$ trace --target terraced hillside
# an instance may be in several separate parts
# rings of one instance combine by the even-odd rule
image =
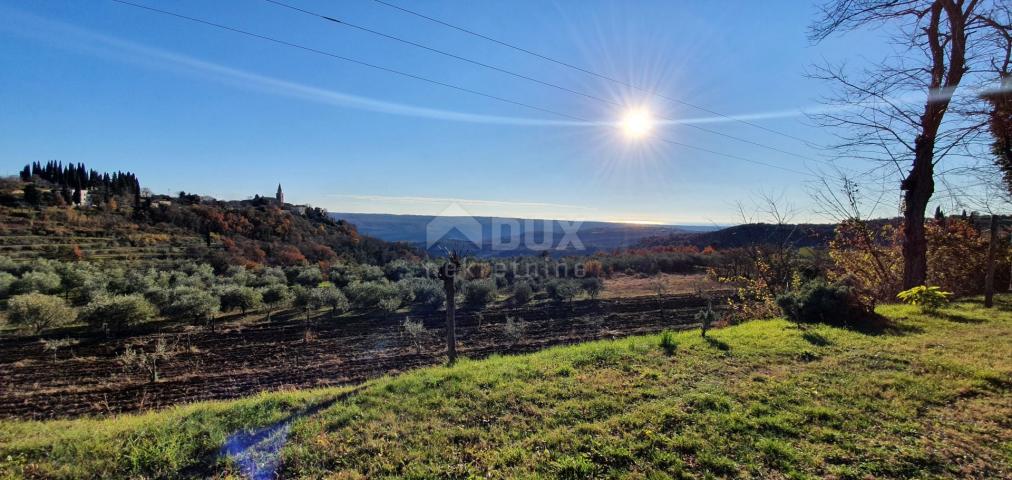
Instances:
[[[42,210],[7,208],[0,208],[0,256],[6,256],[18,261],[30,261],[37,258],[76,258],[95,261],[126,261],[138,266],[151,266],[170,263],[197,256],[206,250],[205,240],[199,235],[166,225],[145,225],[132,222],[122,215],[90,215],[73,210],[52,208]]]

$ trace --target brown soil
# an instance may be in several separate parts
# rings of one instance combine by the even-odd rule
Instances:
[[[81,343],[58,353],[57,359],[35,338],[8,338],[0,340],[0,418],[50,418],[134,411],[202,400],[233,398],[267,390],[350,384],[379,376],[444,361],[443,326],[446,320],[442,312],[374,316],[364,315],[333,318],[325,312],[315,318],[309,342],[305,342],[302,317],[275,315],[275,321],[219,327],[217,333],[175,327],[165,331],[115,339],[97,336],[81,338]],[[457,314],[458,352],[466,357],[481,357],[496,353],[520,353],[560,344],[694,327],[692,317],[706,301],[691,295],[671,295],[661,298],[651,297],[591,301],[486,310],[480,317],[465,311]],[[125,372],[117,359],[127,344],[150,348],[161,335],[177,350],[160,364],[160,382],[148,383],[143,373]],[[405,316],[422,321],[429,330],[419,353],[401,326]],[[512,347],[503,331],[507,315],[524,320],[524,337]]]

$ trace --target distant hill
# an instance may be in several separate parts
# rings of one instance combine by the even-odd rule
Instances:
[[[329,213],[333,218],[346,221],[357,226],[360,233],[393,242],[404,242],[425,249],[427,245],[427,231],[435,220],[442,227],[457,226],[449,231],[427,251],[438,256],[446,248],[462,248],[473,254],[481,256],[505,256],[541,253],[541,248],[532,248],[521,240],[518,248],[500,251],[493,248],[493,225],[518,225],[517,238],[529,238],[536,244],[549,243],[545,237],[546,231],[551,233],[551,245],[557,246],[562,242],[569,224],[554,220],[493,217],[441,217],[421,215],[368,214],[355,213]],[[721,227],[685,225],[651,225],[588,221],[580,223],[576,233],[584,250],[569,248],[563,251],[551,250],[553,254],[578,254],[632,247],[645,238],[681,234],[709,232]],[[480,228],[480,247],[468,237]],[[512,235],[508,227],[502,227],[503,232],[497,239],[509,239]]]
[[[689,245],[703,248],[710,246],[717,248],[734,248],[758,243],[763,244],[775,244],[788,240],[799,247],[810,246],[825,246],[832,239],[835,225],[831,224],[814,224],[778,225],[758,223],[733,226],[716,231],[708,232],[675,233],[666,235],[644,238],[638,246],[646,247],[661,246]]]
[[[718,249],[725,248],[734,248],[757,244],[777,244],[787,241],[797,247],[826,247],[834,237],[836,224],[797,224],[781,225],[756,223],[739,225],[708,232],[676,232],[668,234],[643,238],[637,246],[642,247],[671,246],[694,246],[700,248],[711,246]],[[899,219],[875,219],[868,222],[876,230],[886,223],[899,224]]]

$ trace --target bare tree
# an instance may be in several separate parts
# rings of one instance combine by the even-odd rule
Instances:
[[[739,214],[743,224],[756,224],[768,226],[759,231],[760,236],[754,239],[745,249],[752,266],[752,274],[761,279],[768,287],[774,296],[780,294],[790,286],[790,281],[796,265],[797,253],[797,243],[801,234],[799,225],[792,223],[798,212],[795,206],[784,198],[783,194],[776,194],[769,192],[758,192],[751,215],[743,204],[738,204]]]
[[[925,213],[934,193],[937,163],[948,156],[972,158],[974,147],[979,147],[986,136],[986,119],[981,116],[979,94],[959,96],[956,90],[962,85],[977,87],[993,80],[991,66],[1004,52],[990,38],[997,32],[1007,32],[1011,29],[1002,19],[1008,7],[1001,3],[983,0],[831,0],[823,7],[821,16],[810,28],[810,38],[817,43],[835,34],[862,28],[884,26],[893,33],[890,42],[899,51],[853,77],[843,67],[819,66],[814,76],[833,82],[839,87],[838,96],[830,101],[841,107],[827,110],[815,116],[817,123],[839,129],[841,142],[833,146],[841,156],[879,161],[881,165],[868,172],[886,178],[899,178],[904,221],[903,260],[903,289],[924,284],[927,276],[927,245],[924,227]]]

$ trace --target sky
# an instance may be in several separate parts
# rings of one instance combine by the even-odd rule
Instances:
[[[280,182],[289,203],[306,203],[336,212],[438,214],[454,203],[473,215],[693,224],[740,222],[737,201],[748,205],[763,193],[778,196],[798,210],[797,220],[818,220],[807,190],[813,186],[810,172],[828,169],[824,145],[834,138],[798,112],[815,110],[831,86],[805,75],[813,64],[853,61],[880,52],[882,41],[866,31],[812,45],[805,31],[817,14],[817,5],[801,1],[737,2],[602,1],[387,1],[619,81],[613,82],[440,25],[370,0],[284,0],[289,4],[572,90],[567,91],[448,57],[259,0],[130,0],[135,2],[270,37],[331,54],[324,55],[105,0],[70,1],[0,0],[0,174],[11,175],[31,161],[81,162],[97,170],[130,170],[154,193],[193,192],[230,200],[273,194]],[[656,124],[647,134],[633,139],[621,126],[631,111],[647,111]],[[332,54],[498,97],[507,102],[335,58]],[[730,116],[742,115],[782,135],[717,116],[689,105]]]

